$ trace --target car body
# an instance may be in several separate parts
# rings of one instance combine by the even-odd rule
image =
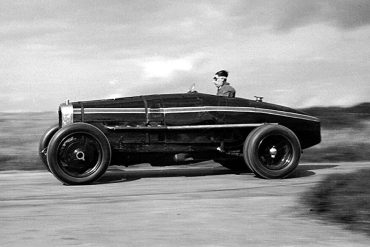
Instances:
[[[231,98],[198,93],[186,93],[182,94],[162,94],[89,101],[67,102],[59,106],[59,124],[48,130],[40,141],[40,154],[46,166],[58,179],[67,184],[84,184],[93,182],[103,175],[109,165],[127,165],[143,162],[148,162],[154,165],[166,165],[190,159],[210,159],[219,160],[223,163],[241,162],[258,176],[265,178],[280,178],[288,176],[298,165],[302,149],[318,144],[321,140],[319,119],[297,110],[278,105],[262,102],[260,98],[253,100],[241,98]]]

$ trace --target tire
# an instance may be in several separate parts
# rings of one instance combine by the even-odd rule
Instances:
[[[246,162],[257,176],[269,179],[283,178],[291,174],[298,165],[301,153],[301,148],[299,140],[291,130],[283,126],[279,125],[266,124],[253,130],[246,139],[243,150],[243,155]]]
[[[74,123],[67,126],[57,131],[57,132],[52,138],[48,146],[47,159],[51,171],[57,179],[66,184],[72,185],[89,184],[97,180],[104,174],[110,163],[111,157],[111,150],[109,141],[102,131],[92,125],[84,123]]]
[[[247,155],[246,155],[244,150],[248,149],[247,148],[248,143],[250,143],[250,140],[251,138],[254,134],[259,128],[256,128],[252,130],[248,135],[244,143],[243,150],[243,156],[245,163],[250,170],[254,173],[255,173],[252,166],[251,167],[250,162]]]
[[[50,169],[47,162],[47,155],[46,157],[47,149],[48,145],[50,141],[54,134],[58,131],[60,125],[56,124],[52,126],[51,126],[43,135],[40,140],[39,145],[39,156],[45,168],[50,172]]]

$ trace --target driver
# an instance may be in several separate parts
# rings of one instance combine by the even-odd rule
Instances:
[[[227,82],[228,73],[226,70],[223,70],[216,72],[214,77],[213,78],[213,82],[217,88],[217,96],[234,97],[235,97],[236,92],[234,88]]]

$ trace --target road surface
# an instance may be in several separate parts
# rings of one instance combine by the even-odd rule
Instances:
[[[300,196],[328,174],[349,172],[363,168],[370,168],[370,162],[358,163],[301,164],[291,178],[280,180],[268,180],[256,178],[250,173],[236,174],[210,161],[188,166],[179,166],[164,168],[154,168],[144,165],[136,167],[112,167],[97,184],[85,186],[64,186],[48,172],[29,172],[9,171],[0,173],[0,246],[172,246],[368,246],[370,238],[365,235],[348,231],[341,227],[312,217],[309,213],[309,209],[299,203]]]

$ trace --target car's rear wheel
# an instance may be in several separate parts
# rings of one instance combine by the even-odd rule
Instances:
[[[280,125],[267,124],[253,130],[246,139],[243,150],[244,159],[256,175],[265,178],[283,178],[291,174],[298,165],[301,153],[301,149],[299,141],[295,134],[289,129]]]
[[[39,156],[45,168],[50,172],[50,169],[47,162],[47,148],[50,141],[54,134],[58,131],[59,127],[59,124],[55,124],[45,131],[45,132],[41,138],[39,144]]]
[[[51,172],[61,181],[66,184],[88,184],[93,182],[100,178],[104,174],[110,163],[111,157],[111,150],[109,142],[103,132],[94,126],[84,123],[76,123],[67,126],[59,130],[53,137],[50,142],[48,147],[47,158]]]

